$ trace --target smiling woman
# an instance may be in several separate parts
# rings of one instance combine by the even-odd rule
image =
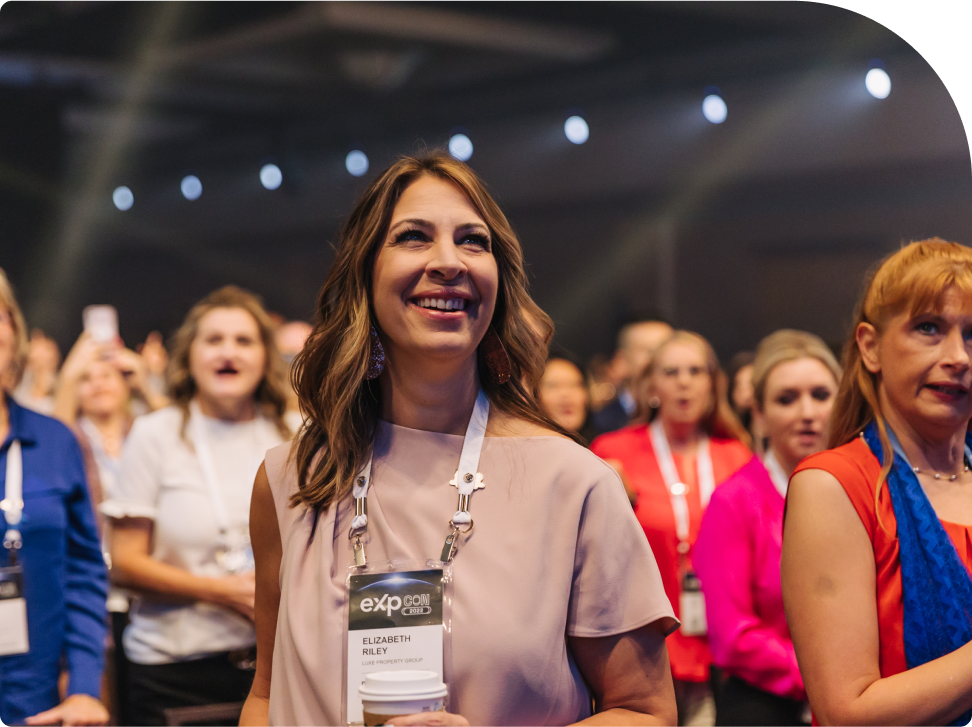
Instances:
[[[252,680],[254,578],[248,531],[248,514],[253,478],[266,450],[290,437],[282,421],[286,403],[284,365],[277,352],[269,319],[256,297],[231,285],[211,293],[191,310],[175,338],[167,379],[174,404],[135,421],[125,447],[114,497],[103,504],[102,511],[111,518],[112,581],[138,593],[122,643],[130,663],[126,713],[132,724],[165,724],[165,709],[211,703],[243,701]]]
[[[652,555],[614,472],[564,433],[539,407],[537,392],[552,326],[528,295],[520,245],[503,214],[468,167],[442,153],[402,159],[374,180],[344,226],[336,259],[319,298],[319,322],[297,362],[297,387],[308,422],[293,449],[284,445],[270,452],[255,484],[251,523],[257,572],[258,671],[243,716],[243,724],[339,724],[375,718],[364,707],[357,687],[381,654],[390,670],[409,664],[448,681],[449,712],[413,714],[406,708],[386,724],[566,724],[582,720],[618,724],[670,724],[676,717],[664,637],[676,625]],[[451,584],[451,628],[432,628],[431,644],[422,652],[373,650],[362,637],[362,624],[374,624],[374,601],[360,596],[377,579],[386,585],[402,560],[418,560],[425,581]],[[383,603],[389,622],[408,615],[390,595]],[[442,596],[421,613],[443,625]]]
[[[969,425],[972,413],[972,249],[935,239],[906,246],[881,264],[866,288],[844,356],[845,376],[835,401],[830,450],[807,457],[791,478],[783,541],[782,582],[787,619],[811,704],[821,724],[967,724],[972,716],[972,549],[972,481]]]

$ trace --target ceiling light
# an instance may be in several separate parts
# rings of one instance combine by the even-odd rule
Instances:
[[[194,175],[188,175],[182,179],[180,187],[183,195],[187,200],[196,200],[201,196],[202,190],[202,184],[198,177]]]
[[[349,153],[346,158],[346,169],[352,176],[359,177],[363,176],[368,171],[369,165],[369,160],[365,153],[359,150],[354,150]]]
[[[127,211],[133,206],[134,198],[132,191],[126,186],[119,186],[113,191],[112,198],[113,202],[117,209],[123,211]]]
[[[722,97],[717,94],[710,94],[705,97],[702,104],[702,108],[703,114],[707,120],[714,124],[721,124],[727,119],[727,106]]]
[[[450,138],[448,145],[450,154],[456,159],[464,162],[471,158],[473,151],[473,145],[469,137],[461,133],[457,133]]]
[[[564,128],[564,132],[568,140],[574,144],[579,145],[585,143],[589,137],[589,127],[586,121],[580,116],[576,115],[570,117],[565,121]]]
[[[880,68],[873,68],[866,73],[865,81],[865,85],[869,93],[874,97],[878,99],[884,99],[889,95],[891,88],[891,80],[886,71]]]
[[[262,186],[269,190],[276,190],[282,185],[282,173],[279,167],[273,163],[268,163],[261,168],[259,175]]]

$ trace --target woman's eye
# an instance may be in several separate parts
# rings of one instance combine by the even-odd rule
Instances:
[[[917,324],[914,329],[928,335],[933,335],[938,333],[938,327],[935,323],[928,321]]]
[[[783,394],[777,398],[777,403],[783,406],[789,406],[796,401],[796,396],[792,394]]]
[[[829,389],[821,387],[814,390],[812,394],[814,399],[822,402],[831,399],[832,393]]]
[[[463,237],[460,242],[466,244],[470,244],[478,246],[487,252],[490,248],[490,243],[489,238],[484,235],[478,234],[470,234]]]
[[[395,242],[399,243],[411,241],[416,241],[425,242],[429,240],[428,235],[421,231],[416,229],[409,229],[399,233],[395,238]]]
[[[663,374],[667,377],[675,377],[678,373],[678,368],[667,367],[662,370]]]
[[[704,368],[697,366],[693,366],[689,368],[689,374],[693,377],[701,376],[704,372]]]

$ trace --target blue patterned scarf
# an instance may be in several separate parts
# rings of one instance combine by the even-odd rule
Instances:
[[[894,447],[894,462],[886,479],[897,523],[903,591],[903,631],[906,662],[909,669],[931,661],[954,651],[972,639],[972,579],[924,492],[894,433],[889,428],[888,433]],[[864,430],[864,440],[883,465],[883,454],[876,423],[872,421]],[[966,725],[972,718],[971,709],[951,724]],[[972,445],[972,435],[966,435],[966,453]]]

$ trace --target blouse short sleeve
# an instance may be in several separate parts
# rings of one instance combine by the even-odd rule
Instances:
[[[157,501],[161,479],[164,449],[160,428],[165,426],[173,413],[179,413],[174,409],[164,409],[135,420],[123,447],[122,458],[115,496],[101,504],[101,510],[104,515],[114,518],[137,517],[155,519],[157,515]]]
[[[677,628],[678,622],[664,589],[657,563],[640,525],[636,519],[619,478],[613,470],[602,464],[602,472],[588,492],[583,508],[579,527],[567,621],[567,635],[579,637],[601,637],[621,634],[658,621],[664,634],[669,634]]]

